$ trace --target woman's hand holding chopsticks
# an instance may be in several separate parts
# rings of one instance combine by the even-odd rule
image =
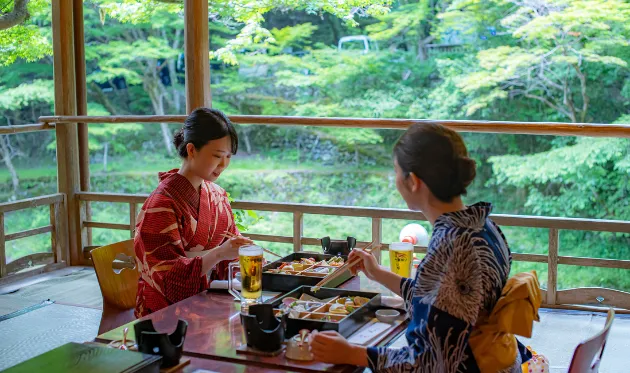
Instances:
[[[362,271],[369,279],[380,283],[396,294],[401,295],[401,283],[402,277],[379,265],[376,259],[371,252],[367,252],[363,250],[358,250],[356,249],[351,251],[348,260],[349,262],[358,260],[358,263],[352,265],[350,269],[354,275]]]
[[[350,270],[353,275],[357,275],[359,271],[364,272],[369,279],[374,280],[380,270],[383,269],[379,265],[376,259],[372,253],[360,249],[356,249],[351,251],[348,258],[348,262],[356,261],[358,263],[352,266],[351,266]]]
[[[253,245],[254,243],[253,241],[246,237],[240,236],[241,235],[236,235],[230,232],[227,231],[221,235],[229,240],[240,238],[247,240],[247,242],[243,244],[242,244],[238,247],[245,245]],[[279,258],[282,258],[282,256],[262,247],[263,251]]]

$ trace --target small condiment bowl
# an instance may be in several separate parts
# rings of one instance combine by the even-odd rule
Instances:
[[[392,323],[400,316],[400,312],[392,309],[381,309],[376,311],[376,316],[379,321],[386,323]]]
[[[301,338],[300,335],[297,335],[287,341],[286,351],[285,354],[286,358],[293,360],[308,361],[313,360],[313,356],[310,351],[310,347],[308,339],[305,341],[301,342]]]
[[[381,305],[385,307],[399,309],[404,309],[404,299],[398,296],[382,296],[381,299]]]

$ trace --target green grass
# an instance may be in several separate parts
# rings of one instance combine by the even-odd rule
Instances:
[[[52,165],[50,166],[44,166],[36,168],[21,168],[21,167],[17,169],[18,177],[21,180],[31,179],[48,178],[56,178],[57,174],[56,166]],[[0,169],[0,182],[7,183],[11,181],[11,176],[9,172],[6,168],[2,168],[4,169]]]
[[[339,165],[329,166],[313,162],[302,162],[298,164],[294,161],[282,160],[256,155],[251,156],[239,155],[233,158],[228,169],[229,173],[237,174],[242,172],[261,171],[282,173],[289,172],[316,172],[333,173],[357,172],[357,167],[352,165]],[[122,157],[111,157],[108,162],[107,171],[103,171],[103,165],[99,163],[90,163],[90,172],[92,176],[103,176],[120,173],[131,176],[136,175],[154,174],[175,168],[179,168],[181,164],[179,159],[158,154],[132,154]],[[56,177],[57,172],[56,164],[43,165],[31,168],[27,165],[19,163],[15,165],[20,180],[47,178]],[[391,173],[391,168],[379,166],[367,166],[361,165],[361,172],[368,173],[382,172]],[[0,171],[0,181],[9,183],[11,176],[7,169],[3,167]]]

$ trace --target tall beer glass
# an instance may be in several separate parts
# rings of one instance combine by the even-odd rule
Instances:
[[[244,308],[248,308],[250,304],[259,303],[262,297],[262,274],[263,252],[261,246],[251,245],[247,245],[239,248],[239,263],[230,263],[228,270],[228,286],[230,293],[241,300],[242,312]],[[233,287],[233,268],[240,267],[241,281],[241,291],[239,294]]]
[[[406,242],[397,242],[391,244],[389,249],[390,261],[390,267],[392,272],[398,274],[399,276],[408,278],[411,277],[411,273],[413,260],[413,244]]]

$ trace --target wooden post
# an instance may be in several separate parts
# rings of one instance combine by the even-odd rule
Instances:
[[[63,220],[67,221],[67,234],[62,232],[67,238],[67,244],[64,248],[64,259],[71,265],[82,264],[80,214],[79,202],[74,193],[80,189],[79,172],[78,135],[76,123],[61,123],[56,125],[58,184],[58,192],[66,194],[66,201]],[[53,44],[55,103],[55,115],[76,115],[76,92],[73,21],[73,0],[52,0],[52,28]]]
[[[50,223],[52,227],[51,236],[51,243],[54,260],[55,263],[58,263],[62,261],[63,251],[64,245],[63,247],[62,227],[60,219],[62,210],[61,207],[64,204],[56,203],[50,205]]]
[[[187,114],[199,107],[211,107],[210,73],[209,60],[208,0],[184,0],[185,45],[185,74],[186,102]]]
[[[4,218],[4,213],[0,211],[0,278],[7,276],[6,265],[6,248],[5,241]]]
[[[131,203],[129,204],[130,210],[130,238],[134,239],[135,232],[136,220],[137,214],[136,205],[135,203]]]
[[[87,96],[84,35],[83,0],[73,0],[74,40],[75,66],[76,92],[76,109],[77,115],[83,116],[87,115]],[[89,151],[88,128],[88,123],[78,123],[77,128],[78,134],[80,191],[90,191]],[[88,228],[82,232],[82,245],[91,245],[92,237],[92,230]],[[91,220],[91,206],[89,202],[85,202],[81,212],[85,218],[84,220]]]
[[[372,242],[374,242],[374,246],[380,245],[382,240],[382,218],[372,218]],[[379,264],[381,263],[382,257],[382,252],[380,248],[374,252],[374,254]]]
[[[293,240],[294,252],[298,252],[302,250],[302,244],[301,242],[303,234],[303,212],[293,212]]]
[[[558,267],[559,245],[559,229],[549,228],[548,268],[548,272],[547,297],[546,303],[552,305],[556,305],[557,279]]]

